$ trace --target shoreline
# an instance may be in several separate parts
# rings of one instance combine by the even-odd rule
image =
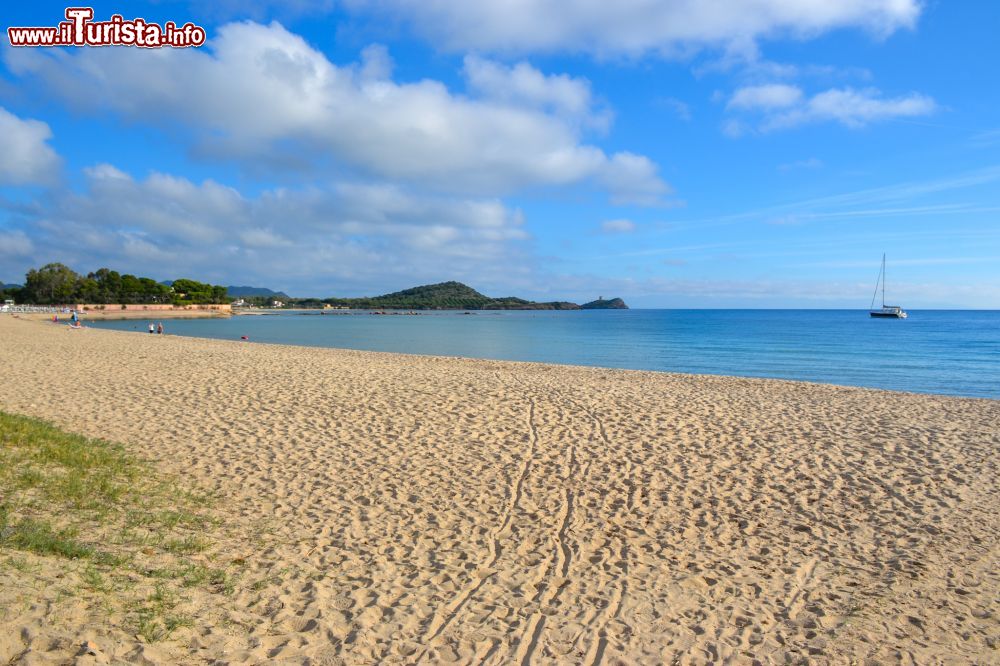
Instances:
[[[405,357],[436,359],[446,359],[546,366],[562,368],[591,369],[601,371],[635,373],[650,373],[675,377],[708,378],[717,378],[739,380],[766,381],[878,392],[884,393],[966,400],[976,400],[1000,403],[1000,398],[966,395],[901,390],[827,382],[749,375],[739,375],[704,373],[688,373],[676,371],[633,368],[624,368],[609,366],[502,359],[468,356],[426,354],[377,350],[366,350],[343,347],[296,345],[286,343],[197,336],[166,333],[176,337],[234,343],[243,345],[252,344],[308,350],[332,350],[336,351],[394,355]],[[144,333],[140,330],[99,329],[103,331],[112,331],[120,333]],[[349,314],[364,314],[359,311]]]
[[[185,319],[230,318],[230,314],[216,311],[185,311],[181,310],[175,311],[109,311],[111,312],[87,310],[78,313],[81,321],[85,326],[87,321],[113,321],[134,320]],[[55,313],[2,313],[0,316],[7,316],[32,321],[51,321],[53,316],[58,316],[60,323],[69,319],[70,315],[61,312]]]
[[[989,660],[995,653],[995,621],[987,612],[1000,592],[994,554],[1000,545],[999,404],[995,401],[789,381],[305,347],[90,329],[82,333],[0,317],[0,365],[18,381],[0,383],[0,409],[49,419],[74,432],[110,439],[234,501],[233,523],[273,517],[277,544],[267,553],[283,576],[239,603],[240,636],[228,634],[225,623],[205,615],[161,646],[174,661],[190,658],[194,643],[211,646],[197,656],[255,662],[273,659],[483,662],[531,659],[574,664],[594,657],[637,663],[751,659],[781,663],[806,659],[891,662],[906,653],[916,662]],[[71,638],[93,615],[65,613],[45,588],[38,604],[7,621],[13,629],[58,618]]]

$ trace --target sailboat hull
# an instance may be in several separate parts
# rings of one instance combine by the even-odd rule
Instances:
[[[869,312],[871,318],[888,318],[903,319],[907,318],[907,314],[900,306],[892,305],[886,305],[885,300],[885,272],[886,260],[884,252],[883,254],[882,263],[872,300],[872,308]],[[882,287],[882,306],[879,310],[874,309],[875,298],[878,294],[878,290],[880,283]]]

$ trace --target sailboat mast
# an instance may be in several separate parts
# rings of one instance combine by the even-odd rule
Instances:
[[[885,284],[886,280],[885,263],[885,253],[883,253],[882,272],[882,307],[885,308]]]

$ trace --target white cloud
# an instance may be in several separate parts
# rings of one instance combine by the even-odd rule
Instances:
[[[585,119],[595,125],[604,126],[609,122],[608,114],[595,112],[592,107],[594,103],[589,80],[562,75],[546,75],[525,61],[509,66],[474,55],[465,56],[463,70],[470,89],[480,94],[483,98],[550,110],[554,113],[572,118]]]
[[[658,177],[658,166],[647,157],[625,152],[618,152],[610,160],[601,166],[598,179],[605,184],[612,194],[612,203],[621,204],[656,205],[662,201],[664,196],[674,191]]]
[[[215,0],[208,2],[191,0],[187,3],[191,18],[203,18],[207,22],[215,24],[235,18],[249,18],[260,20],[275,16],[292,20],[300,20],[304,17],[319,16],[334,11],[338,4],[335,0]]]
[[[136,271],[142,273],[147,273],[161,266],[170,264],[174,259],[172,253],[161,248],[156,244],[147,240],[143,236],[121,230],[117,235],[120,256],[115,258],[129,265],[141,265],[145,270]]]
[[[345,217],[351,220],[361,219],[371,224],[383,225],[397,223],[420,226],[430,220],[441,226],[475,228],[480,233],[497,239],[507,237],[524,237],[519,227],[523,221],[519,212],[511,212],[499,199],[462,199],[420,196],[393,185],[357,183],[342,183],[335,186],[334,192]]]
[[[85,170],[89,188],[85,195],[66,195],[61,213],[72,220],[86,222],[97,227],[139,229],[166,242],[207,244],[224,242],[228,232],[224,226],[227,222],[247,215],[249,211],[246,201],[235,190],[210,180],[198,185],[186,179],[155,172],[143,181],[136,181],[112,165],[102,164]]]
[[[468,61],[466,71],[476,96],[458,95],[436,80],[399,83],[390,80],[391,62],[383,47],[368,47],[361,63],[339,66],[275,22],[267,26],[247,22],[224,25],[208,49],[191,50],[82,49],[72,52],[9,50],[4,54],[10,71],[43,84],[78,109],[98,111],[108,108],[138,122],[163,121],[173,128],[179,122],[190,129],[201,156],[244,159],[250,165],[335,161],[337,168],[361,177],[402,182],[445,192],[497,196],[528,188],[566,186],[588,181],[603,183],[615,196],[632,201],[635,192],[667,191],[649,159],[625,153],[609,154],[581,140],[579,116],[594,117],[589,87],[583,80],[562,76],[546,76],[526,64],[509,68],[478,59]]]
[[[35,249],[32,241],[23,231],[15,230],[10,231],[0,230],[0,255],[8,256],[26,256],[31,254]]]
[[[919,0],[753,0],[716,0],[712,2],[697,0],[620,0],[616,2],[595,2],[591,0],[519,0],[515,3],[503,0],[346,0],[346,6],[360,13],[407,20],[424,36],[443,49],[501,52],[585,52],[599,55],[659,53],[684,54],[705,47],[726,47],[733,44],[748,44],[758,39],[784,35],[805,38],[840,28],[860,28],[881,36],[915,25],[921,9]]]
[[[727,110],[759,114],[758,120],[752,123],[746,119],[729,118],[724,125],[724,131],[731,136],[738,136],[746,132],[751,125],[764,132],[793,127],[811,123],[836,122],[850,128],[860,128],[879,121],[928,115],[937,109],[936,103],[928,96],[917,93],[891,98],[884,97],[880,91],[874,88],[857,89],[851,88],[836,88],[827,90],[806,98],[798,87],[783,84],[744,87],[736,91],[727,105]]]
[[[821,64],[776,62],[765,58],[757,41],[744,41],[730,42],[720,56],[708,59],[695,65],[692,71],[699,77],[713,73],[735,73],[740,79],[753,84],[766,84],[774,81],[807,78],[822,82],[829,82],[835,80],[851,80],[870,81],[873,77],[872,72],[865,68],[849,66],[834,66]]]
[[[84,175],[93,180],[99,181],[106,180],[131,180],[130,176],[124,172],[110,164],[104,163],[100,163],[83,169]]]
[[[362,50],[361,57],[360,79],[363,81],[377,81],[390,79],[394,67],[394,63],[386,47],[379,44],[372,44]]]
[[[516,273],[531,260],[523,246],[528,239],[521,213],[496,199],[422,195],[396,185],[341,181],[321,188],[272,189],[251,197],[209,179],[200,183],[157,172],[139,180],[110,165],[102,164],[86,169],[86,188],[78,194],[63,190],[47,199],[44,207],[28,217],[27,233],[0,234],[0,246],[30,257],[37,264],[56,259],[84,271],[104,265],[161,279],[188,275],[208,280],[260,281],[315,291],[316,285],[328,282],[327,295],[362,288],[366,281],[383,284],[396,278],[403,282],[453,279],[484,279]]]
[[[294,244],[288,239],[275,232],[269,228],[252,228],[241,232],[239,236],[245,246],[252,248],[276,248],[289,247]]]
[[[52,138],[51,128],[44,122],[32,119],[21,119],[0,106],[0,184],[15,185],[50,184],[57,180],[60,160],[57,154],[47,142]]]
[[[732,96],[727,105],[727,109],[765,109],[786,108],[796,104],[802,99],[802,91],[796,86],[784,84],[767,84],[756,86],[749,86],[738,89]]]
[[[794,109],[773,119],[770,125],[775,128],[810,122],[835,121],[852,128],[861,127],[872,122],[894,118],[926,115],[935,112],[936,105],[932,98],[918,93],[911,93],[905,96],[893,98],[882,98],[880,92],[873,88],[859,90],[846,88],[828,90],[812,97],[802,109]]]
[[[604,233],[617,234],[631,233],[635,231],[636,225],[633,221],[626,219],[615,219],[604,221],[601,225],[601,229]]]

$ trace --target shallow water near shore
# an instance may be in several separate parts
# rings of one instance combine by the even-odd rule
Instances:
[[[1000,311],[911,311],[908,320],[871,319],[864,310],[628,310],[598,311],[421,312],[419,316],[374,316],[364,312],[336,313],[284,313],[265,316],[240,316],[229,319],[175,320],[164,322],[167,334],[236,340],[244,336],[255,342],[393,352],[539,362],[690,373],[777,378],[906,391],[976,397],[1000,398]],[[95,327],[144,332],[147,321],[87,322]]]

